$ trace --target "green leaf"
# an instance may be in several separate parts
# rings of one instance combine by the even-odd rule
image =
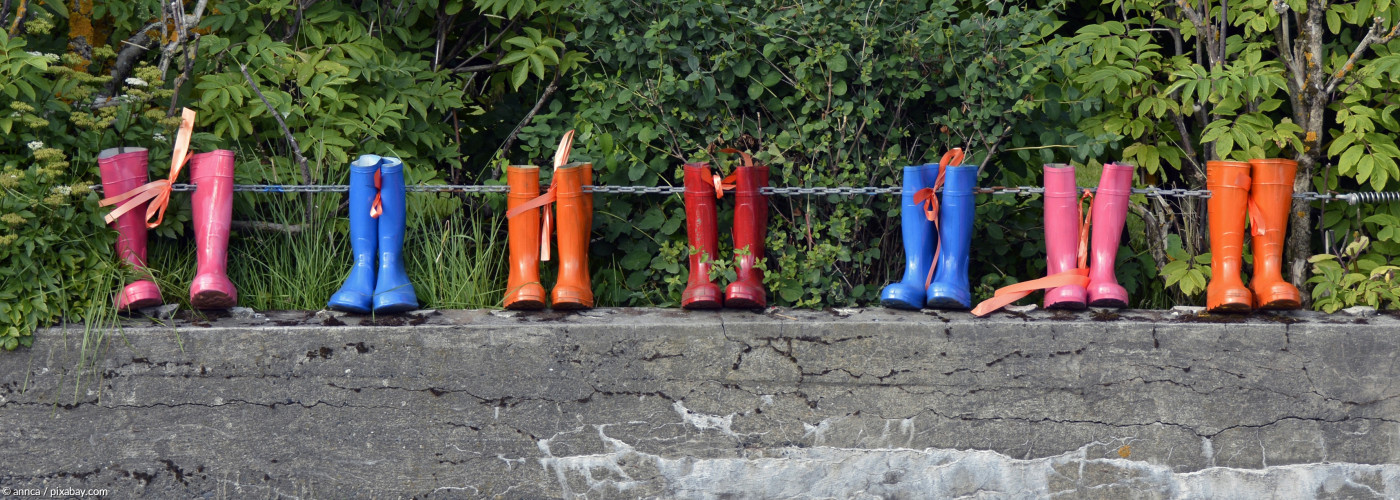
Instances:
[[[515,65],[511,75],[511,82],[514,89],[519,90],[520,86],[524,84],[528,76],[529,67],[530,65],[524,62]]]
[[[847,60],[845,56],[841,54],[834,54],[828,58],[826,62],[828,67],[833,73],[837,73],[845,71],[847,68]]]

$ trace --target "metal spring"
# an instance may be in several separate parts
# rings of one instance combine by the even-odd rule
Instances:
[[[1376,203],[1395,202],[1400,201],[1400,192],[1355,192],[1351,193],[1341,194],[1336,195],[1337,199],[1346,201],[1349,205],[1355,205],[1358,203]]]

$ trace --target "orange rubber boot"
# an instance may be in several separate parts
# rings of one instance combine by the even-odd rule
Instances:
[[[1245,162],[1227,161],[1208,161],[1207,166],[1207,186],[1211,193],[1208,203],[1210,242],[1212,254],[1212,276],[1207,288],[1207,309],[1212,312],[1247,312],[1251,310],[1253,301],[1251,291],[1245,287],[1241,278],[1242,262],[1242,249],[1245,232],[1246,207],[1248,203],[1250,184],[1250,164]]]
[[[1292,200],[1293,186],[1297,168],[1297,161],[1282,159],[1257,159],[1251,161],[1253,182],[1250,195],[1251,204],[1259,210],[1257,223],[1262,222],[1262,228],[1256,228],[1253,233],[1254,271],[1250,284],[1255,296],[1254,306],[1261,309],[1297,309],[1301,307],[1301,296],[1299,290],[1282,276],[1282,267],[1285,237]]]
[[[541,230],[541,210],[536,208],[527,210],[508,219],[509,251],[510,256],[508,281],[504,299],[504,308],[518,310],[536,310],[545,308],[546,292],[540,281],[539,270]],[[533,166],[507,166],[506,171],[509,190],[507,209],[513,209],[540,196],[539,169]]]
[[[559,275],[552,292],[552,308],[561,310],[593,308],[594,302],[588,265],[588,253],[592,221],[592,194],[582,192],[582,186],[592,179],[592,163],[572,163],[555,168],[552,188],[557,192],[555,204],[558,248]]]

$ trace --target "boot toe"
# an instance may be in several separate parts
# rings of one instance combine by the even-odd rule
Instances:
[[[1044,302],[1045,309],[1056,309],[1081,310],[1087,308],[1088,294],[1085,288],[1076,284],[1058,287],[1047,291]]]
[[[359,291],[342,289],[334,294],[327,303],[327,308],[339,311],[361,314],[365,314],[370,312],[373,301],[371,294]]]
[[[408,311],[418,309],[419,305],[414,289],[410,283],[383,291],[375,293],[373,301],[373,311],[377,314],[388,314]]]
[[[1253,294],[1249,289],[1242,286],[1232,287],[1210,283],[1207,288],[1207,311],[1212,312],[1245,313],[1252,311],[1253,301]]]
[[[902,282],[896,282],[888,285],[881,291],[881,303],[884,307],[909,310],[918,310],[923,307],[926,297],[926,293],[923,287]]]
[[[1115,283],[1097,283],[1089,285],[1088,294],[1088,305],[1095,307],[1104,307],[1123,308],[1127,307],[1129,297],[1125,288]]]
[[[1292,310],[1301,308],[1301,295],[1298,289],[1288,282],[1277,282],[1265,287],[1261,290],[1254,290],[1257,305],[1259,309],[1278,310]]]
[[[159,306],[163,303],[158,286],[151,281],[141,280],[127,285],[116,299],[116,306],[119,311],[128,312],[146,308]]]
[[[928,287],[927,295],[926,306],[930,308],[943,309],[971,309],[971,296],[970,292],[967,288],[954,286],[935,282]]]
[[[206,274],[196,276],[191,285],[191,293],[190,298],[191,306],[198,309],[224,309],[234,307],[237,302],[236,288],[226,276],[218,274]]]
[[[740,281],[732,283],[726,289],[725,305],[730,308],[751,309],[756,309],[766,307],[766,293],[761,286],[754,285]]]
[[[594,303],[592,291],[588,289],[573,287],[562,285],[556,285],[553,290],[552,297],[552,308],[558,310],[580,310],[592,308]]]
[[[537,310],[545,308],[546,293],[541,285],[537,283],[528,283],[507,294],[504,300],[504,308],[512,310]]]
[[[703,283],[687,287],[683,293],[682,302],[683,309],[716,309],[722,307],[723,303],[721,291],[717,285],[713,283]]]

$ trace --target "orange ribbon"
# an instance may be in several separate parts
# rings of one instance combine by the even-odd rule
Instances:
[[[1056,288],[1069,285],[1088,286],[1089,282],[1088,271],[1089,229],[1092,218],[1093,193],[1086,190],[1079,205],[1079,215],[1084,218],[1080,230],[1076,268],[1045,277],[1002,287],[994,292],[994,296],[978,304],[971,312],[975,316],[980,317],[989,314],[1021,299],[1036,291]],[[1088,215],[1084,213],[1082,201],[1090,200],[1090,208]]]
[[[99,206],[109,206],[126,201],[103,218],[109,224],[126,213],[135,209],[149,201],[145,217],[148,229],[158,227],[163,221],[164,214],[167,210],[172,188],[182,169],[193,154],[188,151],[197,112],[183,107],[181,119],[173,150],[171,167],[167,179],[153,181],[121,194],[102,199]],[[150,222],[154,216],[156,222]]]
[[[553,203],[557,200],[557,192],[558,184],[557,179],[552,181],[550,186],[544,194],[512,209],[507,212],[507,218],[512,218],[523,213],[528,210],[540,208]],[[544,208],[542,216],[542,223],[540,257],[540,261],[549,261],[551,257],[550,250],[550,237],[553,232],[553,224],[551,210]],[[554,166],[556,170],[567,163],[570,154],[575,131],[570,129],[562,137],[554,159]]]
[[[382,177],[381,170],[376,170],[374,174],[374,184],[376,191],[376,195],[372,203],[370,210],[370,216],[376,219],[380,217],[383,212],[381,191],[382,189]]]
[[[936,233],[941,230],[939,223],[940,202],[937,196],[938,191],[942,188],[945,180],[947,166],[960,164],[964,158],[964,154],[962,148],[954,148],[943,155],[940,161],[938,174],[932,187],[922,189],[916,192],[914,198],[915,203],[924,205],[926,219],[933,222]],[[930,286],[936,271],[941,250],[941,237],[936,242],[935,251],[924,288],[926,289]]]
[[[718,174],[710,174],[707,169],[706,174],[712,178],[717,199],[722,199],[724,190],[736,188],[738,171],[731,173],[729,176],[721,178]],[[725,148],[718,151],[722,153],[737,154],[741,155],[742,166],[749,167],[756,166],[750,153],[732,148]]]

